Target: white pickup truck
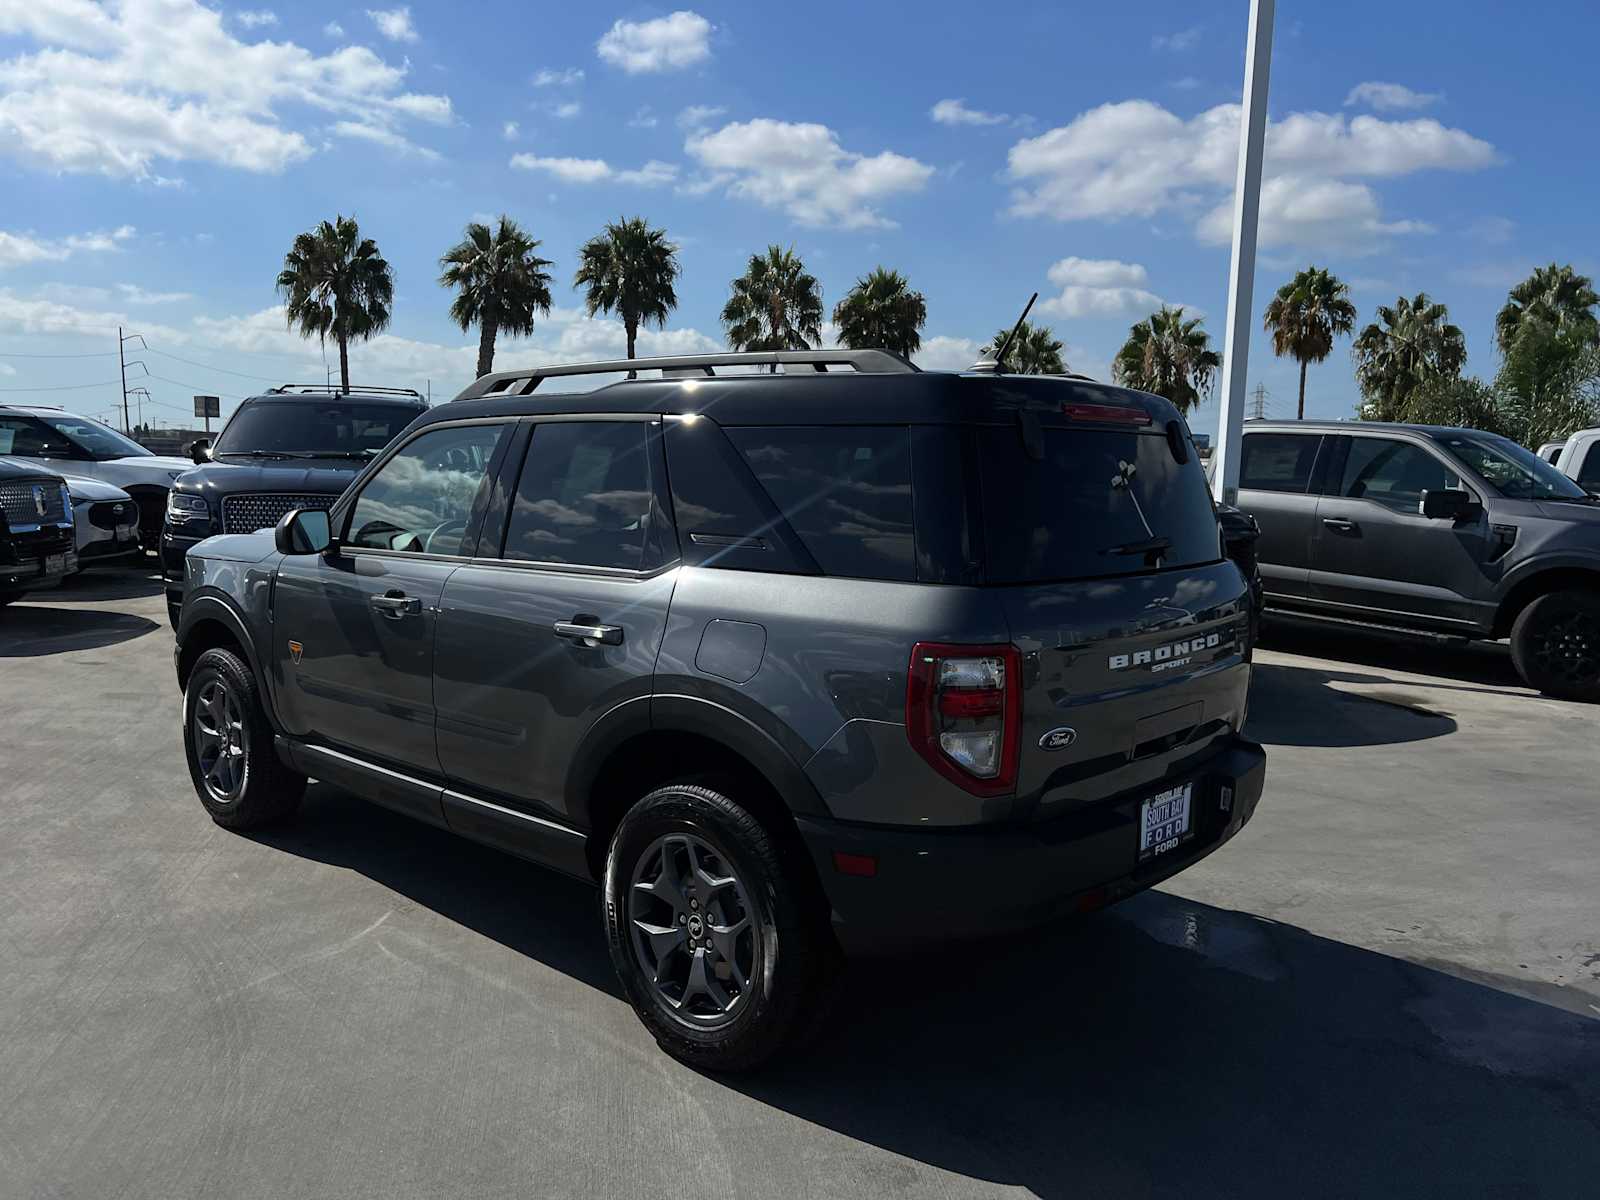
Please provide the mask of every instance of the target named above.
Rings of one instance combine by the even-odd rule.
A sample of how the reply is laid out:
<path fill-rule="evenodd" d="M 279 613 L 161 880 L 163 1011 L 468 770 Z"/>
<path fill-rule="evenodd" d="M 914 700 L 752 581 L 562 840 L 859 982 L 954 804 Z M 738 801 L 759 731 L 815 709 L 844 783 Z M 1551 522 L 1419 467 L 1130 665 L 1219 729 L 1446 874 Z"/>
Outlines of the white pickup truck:
<path fill-rule="evenodd" d="M 1557 468 L 1592 493 L 1600 493 L 1600 428 L 1577 431 L 1568 438 L 1555 462 Z"/>

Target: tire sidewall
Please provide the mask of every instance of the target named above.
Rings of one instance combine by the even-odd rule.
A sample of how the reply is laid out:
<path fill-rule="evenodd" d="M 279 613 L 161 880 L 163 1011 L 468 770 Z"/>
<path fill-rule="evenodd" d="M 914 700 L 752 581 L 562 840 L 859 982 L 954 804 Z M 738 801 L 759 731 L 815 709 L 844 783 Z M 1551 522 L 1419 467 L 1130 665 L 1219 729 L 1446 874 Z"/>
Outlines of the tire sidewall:
<path fill-rule="evenodd" d="M 1533 653 L 1533 640 L 1544 625 L 1566 613 L 1580 611 L 1600 616 L 1600 594 L 1574 590 L 1549 593 L 1534 600 L 1519 615 L 1514 623 L 1510 641 L 1514 665 L 1525 682 L 1542 693 L 1555 697 L 1590 702 L 1600 702 L 1600 680 L 1584 684 L 1576 684 L 1561 676 L 1545 670 L 1538 662 Z"/>
<path fill-rule="evenodd" d="M 191 778 L 201 802 L 213 818 L 224 824 L 235 818 L 249 795 L 256 776 L 257 756 L 257 719 L 251 703 L 252 695 L 246 679 L 241 679 L 233 657 L 219 650 L 207 650 L 200 658 L 191 672 L 185 689 L 183 710 L 185 755 Z M 205 685 L 213 680 L 221 682 L 234 696 L 244 723 L 245 759 L 243 781 L 235 798 L 227 803 L 219 803 L 211 794 L 205 783 L 199 763 L 194 733 L 194 718 L 199 696 Z"/>

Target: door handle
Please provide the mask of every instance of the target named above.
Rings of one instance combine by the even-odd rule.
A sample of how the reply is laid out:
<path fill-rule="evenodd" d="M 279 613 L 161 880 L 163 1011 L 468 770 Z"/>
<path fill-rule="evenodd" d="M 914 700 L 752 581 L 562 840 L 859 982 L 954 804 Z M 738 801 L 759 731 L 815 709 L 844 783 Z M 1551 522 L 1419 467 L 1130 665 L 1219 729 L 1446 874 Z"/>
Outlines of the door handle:
<path fill-rule="evenodd" d="M 1360 531 L 1356 522 L 1343 518 L 1323 518 L 1322 523 L 1327 528 L 1344 533 L 1352 533 Z"/>
<path fill-rule="evenodd" d="M 621 626 L 572 622 L 557 622 L 552 626 L 556 636 L 588 645 L 604 644 L 609 645 L 620 645 L 624 639 L 624 631 Z"/>
<path fill-rule="evenodd" d="M 369 602 L 372 607 L 386 617 L 397 620 L 407 615 L 416 615 L 422 612 L 422 602 L 420 598 L 408 597 L 402 592 L 392 591 L 382 595 L 372 596 Z"/>

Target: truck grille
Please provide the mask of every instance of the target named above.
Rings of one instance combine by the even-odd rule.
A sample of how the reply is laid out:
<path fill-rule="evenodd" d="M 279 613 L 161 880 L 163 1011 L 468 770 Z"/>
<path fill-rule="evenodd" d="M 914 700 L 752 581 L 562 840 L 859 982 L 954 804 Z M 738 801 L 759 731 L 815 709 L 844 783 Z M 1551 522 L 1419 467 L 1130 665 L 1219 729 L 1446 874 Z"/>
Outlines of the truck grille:
<path fill-rule="evenodd" d="M 60 482 L 52 480 L 0 482 L 0 507 L 9 523 L 12 527 L 62 523 L 65 518 L 65 506 Z"/>
<path fill-rule="evenodd" d="M 320 510 L 327 510 L 338 497 L 325 494 L 274 494 L 263 493 L 228 496 L 223 499 L 223 532 L 228 534 L 247 533 L 274 527 L 283 516 L 292 509 L 301 508 Z"/>

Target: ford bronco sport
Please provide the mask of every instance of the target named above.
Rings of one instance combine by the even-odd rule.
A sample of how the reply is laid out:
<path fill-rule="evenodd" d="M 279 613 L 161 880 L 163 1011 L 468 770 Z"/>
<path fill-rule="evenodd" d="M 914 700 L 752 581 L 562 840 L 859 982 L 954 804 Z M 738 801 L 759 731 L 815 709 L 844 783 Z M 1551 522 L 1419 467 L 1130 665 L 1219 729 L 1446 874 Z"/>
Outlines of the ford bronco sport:
<path fill-rule="evenodd" d="M 1229 840 L 1253 814 L 1263 785 L 1264 751 L 1242 737 L 1250 669 L 1248 584 L 1225 554 L 1197 452 L 1178 411 L 1158 397 L 1063 377 L 925 373 L 887 352 L 816 351 L 643 360 L 488 375 L 414 422 L 327 511 L 290 511 L 271 534 L 213 537 L 190 550 L 175 655 L 189 768 L 202 804 L 221 826 L 244 829 L 290 815 L 311 775 L 423 820 L 600 884 L 612 959 L 638 1015 L 669 1054 L 715 1070 L 749 1069 L 795 1041 L 819 1016 L 839 949 L 909 947 L 1027 928 L 1105 905 L 1182 870 Z M 616 381 L 577 395 L 540 389 L 549 378 L 608 373 Z"/>

